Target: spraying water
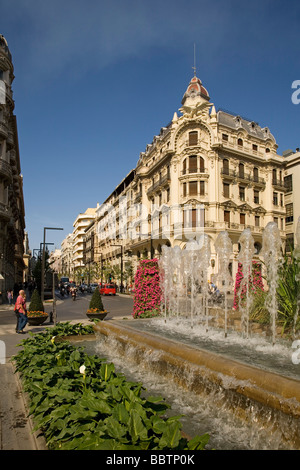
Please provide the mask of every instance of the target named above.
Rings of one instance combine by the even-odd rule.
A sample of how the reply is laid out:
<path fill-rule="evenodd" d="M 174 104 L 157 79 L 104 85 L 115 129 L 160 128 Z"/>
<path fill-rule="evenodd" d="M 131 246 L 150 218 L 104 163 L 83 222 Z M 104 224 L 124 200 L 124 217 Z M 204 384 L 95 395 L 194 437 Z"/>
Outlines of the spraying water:
<path fill-rule="evenodd" d="M 232 247 L 232 243 L 230 239 L 227 231 L 223 231 L 219 233 L 219 234 L 215 243 L 215 247 L 217 255 L 218 255 L 219 263 L 218 277 L 221 285 L 224 284 L 225 302 L 225 313 L 224 311 L 225 316 L 224 331 L 225 337 L 227 337 L 227 326 L 228 306 L 227 293 L 229 289 L 231 278 L 229 271 L 229 267 L 230 257 L 233 251 Z"/>
<path fill-rule="evenodd" d="M 269 290 L 266 301 L 266 304 L 270 313 L 272 333 L 272 339 L 273 345 L 275 344 L 276 334 L 276 324 L 278 305 L 276 293 L 278 282 L 278 271 L 279 265 L 282 260 L 282 244 L 279 229 L 275 222 L 269 222 L 266 227 L 263 233 L 263 241 L 262 254 L 263 254 L 266 267 Z"/>
<path fill-rule="evenodd" d="M 253 256 L 255 252 L 254 241 L 249 228 L 246 228 L 242 233 L 239 239 L 239 242 L 241 247 L 238 259 L 243 266 L 243 278 L 240 287 L 239 306 L 241 310 L 242 314 L 242 327 L 247 339 L 249 336 L 249 316 L 251 301 L 251 292 L 249 286 L 250 286 L 252 270 L 252 262 Z M 245 301 L 242 297 L 245 292 Z"/>
<path fill-rule="evenodd" d="M 294 255 L 297 262 L 298 268 L 298 274 L 296 274 L 295 280 L 297 284 L 300 280 L 300 218 L 299 216 L 298 220 L 296 232 L 296 247 L 294 251 Z M 300 292 L 298 292 L 297 303 L 297 305 L 293 323 L 293 335 L 295 338 L 296 334 L 296 324 L 299 316 L 300 304 Z"/>

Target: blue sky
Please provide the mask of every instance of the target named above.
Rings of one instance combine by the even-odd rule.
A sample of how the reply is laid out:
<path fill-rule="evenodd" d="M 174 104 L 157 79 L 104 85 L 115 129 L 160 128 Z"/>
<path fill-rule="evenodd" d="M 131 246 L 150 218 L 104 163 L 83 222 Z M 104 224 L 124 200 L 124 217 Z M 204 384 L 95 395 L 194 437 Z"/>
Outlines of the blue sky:
<path fill-rule="evenodd" d="M 63 238 L 73 230 L 73 223 L 79 213 L 104 201 L 114 188 L 136 164 L 140 154 L 180 108 L 182 97 L 193 74 L 194 43 L 196 47 L 197 76 L 201 79 L 217 109 L 221 107 L 246 117 L 268 127 L 277 141 L 279 154 L 289 148 L 294 150 L 300 146 L 299 126 L 300 106 L 292 103 L 292 83 L 300 78 L 300 2 L 292 0 L 262 0 L 258 1 L 216 0 L 108 0 L 64 0 L 47 2 L 38 0 L 0 0 L 0 33 L 6 37 L 13 57 L 15 76 L 13 87 L 19 138 L 21 165 L 24 182 L 26 228 L 31 249 L 38 248 L 43 237 L 43 227 L 61 227 L 65 230 L 47 232 L 47 241 L 59 248 Z"/>

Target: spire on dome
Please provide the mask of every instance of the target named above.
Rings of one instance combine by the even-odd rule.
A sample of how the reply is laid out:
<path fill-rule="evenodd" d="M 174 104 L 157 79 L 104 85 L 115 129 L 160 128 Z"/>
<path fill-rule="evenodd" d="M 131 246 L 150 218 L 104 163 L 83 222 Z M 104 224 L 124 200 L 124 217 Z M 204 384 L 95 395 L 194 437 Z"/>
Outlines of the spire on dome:
<path fill-rule="evenodd" d="M 181 104 L 182 102 L 183 106 L 188 98 L 194 99 L 198 97 L 200 97 L 208 101 L 210 100 L 210 98 L 208 92 L 202 84 L 201 80 L 195 75 L 191 80 L 186 91 L 184 95 Z"/>

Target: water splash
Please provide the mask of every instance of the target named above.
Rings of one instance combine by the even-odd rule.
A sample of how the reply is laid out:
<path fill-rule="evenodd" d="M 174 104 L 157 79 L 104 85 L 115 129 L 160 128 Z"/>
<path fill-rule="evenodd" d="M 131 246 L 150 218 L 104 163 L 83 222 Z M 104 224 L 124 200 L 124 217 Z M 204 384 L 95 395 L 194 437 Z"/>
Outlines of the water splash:
<path fill-rule="evenodd" d="M 219 261 L 219 265 L 218 276 L 220 283 L 220 285 L 224 285 L 225 303 L 224 307 L 225 309 L 224 316 L 225 314 L 224 334 L 227 338 L 227 327 L 228 305 L 227 292 L 228 292 L 231 280 L 231 276 L 229 270 L 229 264 L 231 255 L 233 250 L 232 243 L 230 239 L 227 231 L 221 231 L 216 239 L 215 246 L 216 252 L 218 256 Z"/>
<path fill-rule="evenodd" d="M 296 231 L 296 247 L 294 251 L 294 256 L 298 265 L 298 273 L 295 278 L 297 284 L 300 280 L 300 218 L 299 216 Z M 299 315 L 300 307 L 300 292 L 298 292 L 297 303 L 296 311 L 294 316 L 293 327 L 293 333 L 294 339 L 296 336 L 296 326 Z"/>
<path fill-rule="evenodd" d="M 242 313 L 242 325 L 243 331 L 247 339 L 249 336 L 249 315 L 252 298 L 250 289 L 250 285 L 252 272 L 252 260 L 255 252 L 254 241 L 250 229 L 246 228 L 242 233 L 239 239 L 239 242 L 241 247 L 238 259 L 243 266 L 243 278 L 240 287 L 239 306 Z M 245 291 L 245 301 L 242 302 L 242 295 Z"/>
<path fill-rule="evenodd" d="M 269 289 L 266 301 L 266 304 L 270 313 L 272 333 L 272 343 L 275 344 L 276 334 L 276 324 L 278 305 L 276 292 L 279 278 L 278 271 L 279 266 L 282 260 L 282 243 L 278 226 L 275 222 L 269 222 L 265 228 L 263 234 L 263 238 L 262 253 L 266 266 Z"/>

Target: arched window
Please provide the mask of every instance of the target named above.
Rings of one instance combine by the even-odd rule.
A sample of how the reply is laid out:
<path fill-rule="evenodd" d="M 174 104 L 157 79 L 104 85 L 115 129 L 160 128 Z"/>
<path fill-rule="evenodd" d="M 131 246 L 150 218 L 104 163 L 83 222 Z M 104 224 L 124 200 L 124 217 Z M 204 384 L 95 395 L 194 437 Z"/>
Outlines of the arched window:
<path fill-rule="evenodd" d="M 237 142 L 238 146 L 243 146 L 243 141 L 240 137 Z"/>

